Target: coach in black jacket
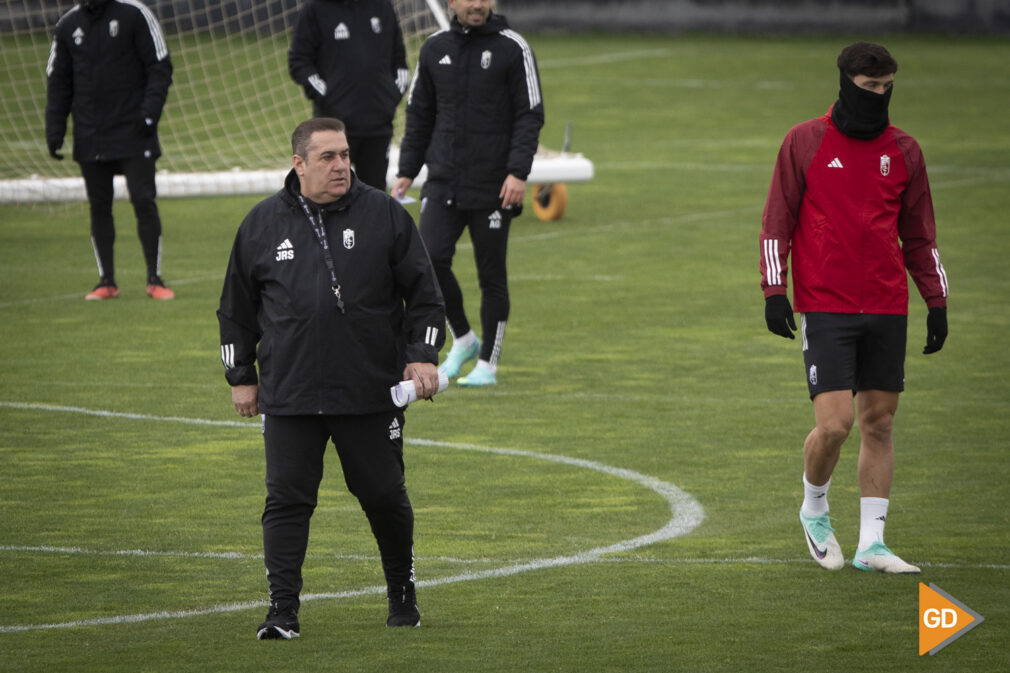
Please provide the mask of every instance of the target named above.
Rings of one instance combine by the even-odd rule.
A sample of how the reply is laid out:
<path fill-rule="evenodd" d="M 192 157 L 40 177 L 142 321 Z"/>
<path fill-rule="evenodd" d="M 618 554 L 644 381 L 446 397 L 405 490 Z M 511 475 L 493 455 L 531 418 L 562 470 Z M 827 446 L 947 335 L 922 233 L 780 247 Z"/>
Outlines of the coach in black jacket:
<path fill-rule="evenodd" d="M 430 397 L 438 390 L 437 355 L 443 341 L 444 307 L 431 264 L 409 214 L 386 193 L 363 184 L 350 171 L 349 150 L 342 122 L 328 117 L 304 121 L 292 135 L 293 166 L 283 190 L 254 206 L 238 230 L 224 282 L 218 313 L 222 356 L 236 411 L 247 418 L 262 412 L 267 466 L 267 501 L 261 524 L 272 607 L 256 634 L 260 638 L 296 637 L 302 564 L 323 467 L 325 444 L 332 437 L 350 490 L 358 499 L 377 539 L 388 588 L 390 626 L 418 625 L 413 579 L 413 512 L 403 483 L 403 412 L 393 405 L 389 389 L 403 378 L 413 380 L 419 397 Z"/>
<path fill-rule="evenodd" d="M 109 299 L 118 296 L 113 262 L 114 223 L 112 214 L 113 178 L 117 173 L 125 175 L 147 266 L 147 293 L 155 299 L 170 299 L 175 296 L 160 279 L 161 223 L 155 199 L 155 161 L 161 154 L 157 128 L 172 80 L 172 67 L 165 39 L 155 16 L 143 3 L 121 0 L 85 0 L 63 16 L 57 24 L 47 66 L 46 140 L 51 157 L 61 159 L 68 114 L 73 114 L 73 159 L 80 164 L 90 204 L 92 240 L 99 269 L 100 282 L 86 299 Z"/>
<path fill-rule="evenodd" d="M 455 342 L 440 369 L 450 377 L 458 376 L 462 363 L 480 357 L 472 373 L 456 381 L 459 385 L 495 385 L 497 365 L 510 307 L 506 271 L 507 236 L 511 219 L 520 213 L 544 115 L 536 58 L 526 41 L 508 26 L 506 19 L 490 11 L 491 0 L 448 0 L 455 13 L 449 30 L 436 33 L 423 44 L 408 98 L 406 130 L 401 149 L 394 196 L 402 196 L 425 163 L 429 171 L 422 192 L 420 230 L 437 273 Z M 451 268 L 456 243 L 465 228 L 470 228 L 481 290 L 482 347 L 465 315 L 461 290 Z"/>
<path fill-rule="evenodd" d="M 308 0 L 300 11 L 288 55 L 289 71 L 293 80 L 302 86 L 307 97 L 313 100 L 314 115 L 338 118 L 345 123 L 356 175 L 367 184 L 385 191 L 389 151 L 395 111 L 405 91 L 409 78 L 403 37 L 396 13 L 389 0 Z"/>

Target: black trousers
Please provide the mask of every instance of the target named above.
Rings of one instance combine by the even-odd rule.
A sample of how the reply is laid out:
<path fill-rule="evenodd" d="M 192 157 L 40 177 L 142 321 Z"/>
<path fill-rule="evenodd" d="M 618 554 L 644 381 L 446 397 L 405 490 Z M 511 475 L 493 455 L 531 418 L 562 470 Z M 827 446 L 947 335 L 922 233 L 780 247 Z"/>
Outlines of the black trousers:
<path fill-rule="evenodd" d="M 109 161 L 80 163 L 90 207 L 92 243 L 95 251 L 99 274 L 103 281 L 115 283 L 114 253 L 115 229 L 113 217 L 113 177 L 118 174 L 124 175 L 137 223 L 137 230 L 145 260 L 148 279 L 160 275 L 160 260 L 162 227 L 156 202 L 155 159 L 145 158 L 133 158 Z"/>
<path fill-rule="evenodd" d="M 348 133 L 347 137 L 351 160 L 354 165 L 355 174 L 361 181 L 382 191 L 386 191 L 386 183 L 391 135 L 381 136 L 355 136 Z"/>
<path fill-rule="evenodd" d="M 391 586 L 409 585 L 414 579 L 413 554 L 413 511 L 405 487 L 402 434 L 404 425 L 403 412 L 399 410 L 375 414 L 355 416 L 264 416 L 267 497 L 262 519 L 264 553 L 271 600 L 274 604 L 298 606 L 302 583 L 302 568 L 308 543 L 310 519 L 317 504 L 318 489 L 323 475 L 323 458 L 327 442 L 331 438 L 338 453 L 347 487 L 357 499 L 368 520 L 377 543 L 387 584 Z"/>
<path fill-rule="evenodd" d="M 436 273 L 445 302 L 447 319 L 454 335 L 462 335 L 472 329 L 465 313 L 462 291 L 452 270 L 452 264 L 456 249 L 456 244 L 464 229 L 468 229 L 473 248 L 481 296 L 480 312 L 482 339 L 481 358 L 496 366 L 510 309 L 510 301 L 507 280 L 507 244 L 512 213 L 502 209 L 461 210 L 434 199 L 424 199 L 420 215 L 419 230 Z"/>

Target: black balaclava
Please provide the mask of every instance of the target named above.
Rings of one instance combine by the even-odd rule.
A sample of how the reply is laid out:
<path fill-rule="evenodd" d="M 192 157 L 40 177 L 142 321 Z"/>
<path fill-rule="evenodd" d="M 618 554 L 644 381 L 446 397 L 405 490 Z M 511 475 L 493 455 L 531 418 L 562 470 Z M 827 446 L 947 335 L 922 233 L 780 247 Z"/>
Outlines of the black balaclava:
<path fill-rule="evenodd" d="M 889 122 L 888 107 L 892 89 L 881 95 L 857 86 L 846 73 L 840 72 L 840 95 L 832 109 L 831 116 L 836 127 L 844 134 L 854 138 L 866 140 L 877 138 L 887 127 Z"/>

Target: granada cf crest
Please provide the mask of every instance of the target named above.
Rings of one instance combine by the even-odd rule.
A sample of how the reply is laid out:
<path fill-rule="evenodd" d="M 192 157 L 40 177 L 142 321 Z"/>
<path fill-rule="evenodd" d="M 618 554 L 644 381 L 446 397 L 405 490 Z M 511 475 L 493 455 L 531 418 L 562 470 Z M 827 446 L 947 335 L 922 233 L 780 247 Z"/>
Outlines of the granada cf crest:
<path fill-rule="evenodd" d="M 486 70 L 490 67 L 492 58 L 492 54 L 490 50 L 486 50 L 482 52 L 481 61 L 481 67 Z"/>
<path fill-rule="evenodd" d="M 881 175 L 885 176 L 889 175 L 891 163 L 890 157 L 887 155 L 882 155 L 880 158 L 880 171 Z"/>
<path fill-rule="evenodd" d="M 382 29 L 380 19 L 377 17 L 371 17 L 370 21 L 373 32 L 380 35 Z"/>
<path fill-rule="evenodd" d="M 355 244 L 355 234 L 354 230 L 348 228 L 343 231 L 343 244 L 346 249 L 352 249 Z"/>

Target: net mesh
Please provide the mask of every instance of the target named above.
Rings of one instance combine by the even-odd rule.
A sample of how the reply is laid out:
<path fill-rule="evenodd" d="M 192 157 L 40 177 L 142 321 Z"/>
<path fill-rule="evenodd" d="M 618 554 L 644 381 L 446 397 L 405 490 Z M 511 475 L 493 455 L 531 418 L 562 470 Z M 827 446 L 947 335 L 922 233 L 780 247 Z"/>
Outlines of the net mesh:
<path fill-rule="evenodd" d="M 194 193 L 231 193 L 260 190 L 256 173 L 289 167 L 289 136 L 295 125 L 312 114 L 311 104 L 288 75 L 287 56 L 290 38 L 301 2 L 297 0 L 143 0 L 160 20 L 174 65 L 173 82 L 158 131 L 164 153 L 158 164 L 159 172 L 192 175 Z M 26 180 L 40 180 L 51 187 L 68 186 L 74 195 L 49 194 L 46 199 L 83 198 L 83 187 L 75 187 L 80 172 L 75 162 L 50 159 L 45 142 L 46 64 L 54 28 L 60 17 L 76 4 L 73 0 L 0 0 L 0 200 L 26 200 Z M 425 0 L 393 0 L 407 45 L 408 63 L 412 68 L 422 40 L 438 28 L 432 5 L 437 12 L 445 3 Z M 72 123 L 63 147 L 69 156 L 72 140 Z M 398 138 L 402 130 L 402 104 L 396 124 Z M 270 179 L 269 192 L 278 184 Z M 200 174 L 216 174 L 214 180 Z"/>

